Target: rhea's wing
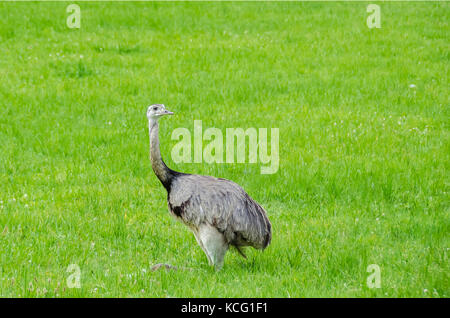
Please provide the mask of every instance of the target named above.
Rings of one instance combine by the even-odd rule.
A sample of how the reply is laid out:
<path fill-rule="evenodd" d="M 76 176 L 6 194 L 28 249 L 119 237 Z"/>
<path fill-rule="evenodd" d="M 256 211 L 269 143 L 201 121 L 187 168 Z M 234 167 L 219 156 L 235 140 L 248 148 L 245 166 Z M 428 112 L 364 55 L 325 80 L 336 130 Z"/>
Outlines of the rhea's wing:
<path fill-rule="evenodd" d="M 168 197 L 169 208 L 176 216 L 180 218 L 189 225 L 197 227 L 205 222 L 215 227 L 224 234 L 229 243 L 235 245 L 249 245 L 259 248 L 264 248 L 269 244 L 271 237 L 271 226 L 264 210 L 259 204 L 249 197 L 247 193 L 238 185 L 232 181 L 207 176 L 191 175 L 183 175 L 178 177 L 173 182 Z"/>

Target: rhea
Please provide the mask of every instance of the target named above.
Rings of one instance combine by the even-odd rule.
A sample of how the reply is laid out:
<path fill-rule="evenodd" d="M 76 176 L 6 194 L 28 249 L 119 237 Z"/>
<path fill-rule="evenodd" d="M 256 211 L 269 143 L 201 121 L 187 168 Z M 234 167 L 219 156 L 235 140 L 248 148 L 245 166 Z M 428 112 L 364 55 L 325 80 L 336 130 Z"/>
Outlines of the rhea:
<path fill-rule="evenodd" d="M 271 225 L 264 209 L 254 200 L 237 184 L 229 180 L 207 176 L 183 173 L 175 171 L 167 167 L 161 156 L 159 144 L 159 129 L 158 120 L 165 115 L 174 115 L 171 111 L 167 110 L 163 104 L 155 104 L 148 107 L 147 116 L 149 123 L 150 147 L 150 158 L 153 171 L 166 190 L 169 212 L 178 220 L 188 226 L 193 233 L 198 243 L 206 255 L 210 265 L 214 266 L 218 271 L 222 268 L 225 255 L 229 248 L 234 247 L 245 258 L 243 248 L 248 246 L 258 249 L 265 249 L 271 241 Z"/>

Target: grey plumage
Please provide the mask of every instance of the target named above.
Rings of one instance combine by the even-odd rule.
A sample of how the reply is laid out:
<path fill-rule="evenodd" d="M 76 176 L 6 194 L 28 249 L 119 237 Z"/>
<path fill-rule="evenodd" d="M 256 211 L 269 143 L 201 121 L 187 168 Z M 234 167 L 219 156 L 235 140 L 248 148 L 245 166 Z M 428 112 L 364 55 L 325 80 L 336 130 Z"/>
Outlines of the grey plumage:
<path fill-rule="evenodd" d="M 269 221 L 263 208 L 255 201 L 237 184 L 229 180 L 207 176 L 195 175 L 181 175 L 175 178 L 168 194 L 168 201 L 169 209 L 173 215 L 180 219 L 186 224 L 191 227 L 196 227 L 201 224 L 207 223 L 217 228 L 225 237 L 228 244 L 236 246 L 251 246 L 258 249 L 263 249 L 269 244 L 271 237 L 271 226 Z"/>
<path fill-rule="evenodd" d="M 219 269 L 222 267 L 225 253 L 230 246 L 234 246 L 245 257 L 240 247 L 250 246 L 259 249 L 265 249 L 271 241 L 271 225 L 263 208 L 255 201 L 237 184 L 229 180 L 207 176 L 188 174 L 177 172 L 167 167 L 162 159 L 159 148 L 158 127 L 158 118 L 167 114 L 173 114 L 165 109 L 164 105 L 156 104 L 148 107 L 147 116 L 149 120 L 150 144 L 150 156 L 153 170 L 167 191 L 168 195 L 168 205 L 170 213 L 176 218 L 184 223 L 191 229 L 210 262 Z"/>

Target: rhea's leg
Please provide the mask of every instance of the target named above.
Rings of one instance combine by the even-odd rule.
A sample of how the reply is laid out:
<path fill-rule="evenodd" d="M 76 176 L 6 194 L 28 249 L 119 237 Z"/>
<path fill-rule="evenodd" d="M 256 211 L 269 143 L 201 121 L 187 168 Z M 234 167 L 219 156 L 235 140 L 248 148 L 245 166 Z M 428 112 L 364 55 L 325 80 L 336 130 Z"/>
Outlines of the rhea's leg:
<path fill-rule="evenodd" d="M 207 257 L 209 265 L 213 265 L 213 262 L 204 246 L 202 241 L 199 236 L 199 233 L 197 229 L 192 228 L 192 231 L 199 245 L 202 249 Z"/>
<path fill-rule="evenodd" d="M 198 237 L 202 244 L 209 258 L 212 262 L 212 263 L 218 271 L 223 267 L 224 257 L 228 249 L 228 245 L 223 234 L 219 232 L 216 228 L 208 224 L 202 224 L 198 229 Z"/>

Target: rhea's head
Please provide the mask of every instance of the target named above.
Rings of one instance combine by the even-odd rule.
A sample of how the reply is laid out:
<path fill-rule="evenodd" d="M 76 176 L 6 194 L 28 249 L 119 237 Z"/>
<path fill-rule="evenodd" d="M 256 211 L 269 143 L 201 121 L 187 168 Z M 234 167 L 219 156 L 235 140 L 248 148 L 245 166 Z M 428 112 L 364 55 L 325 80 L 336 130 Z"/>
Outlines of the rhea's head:
<path fill-rule="evenodd" d="M 166 109 L 164 105 L 162 104 L 152 104 L 154 105 L 150 105 L 147 110 L 147 116 L 148 120 L 156 120 L 165 115 L 173 115 L 174 113 Z"/>

